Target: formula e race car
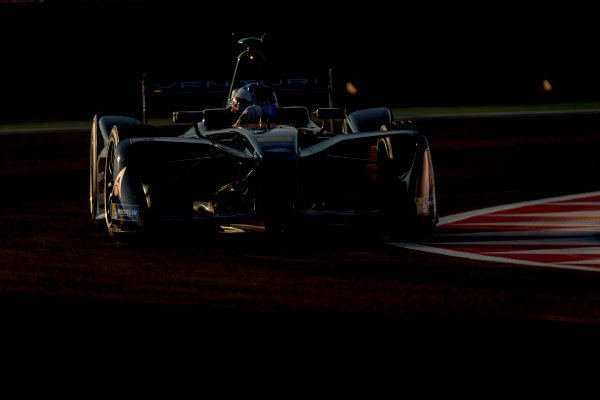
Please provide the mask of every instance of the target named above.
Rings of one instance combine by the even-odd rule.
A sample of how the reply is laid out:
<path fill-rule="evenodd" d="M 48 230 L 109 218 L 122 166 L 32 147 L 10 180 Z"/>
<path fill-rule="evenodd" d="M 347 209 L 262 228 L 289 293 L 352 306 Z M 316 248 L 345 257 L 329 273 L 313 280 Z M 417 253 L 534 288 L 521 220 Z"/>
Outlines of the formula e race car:
<path fill-rule="evenodd" d="M 432 232 L 438 220 L 433 166 L 428 139 L 416 130 L 403 127 L 388 108 L 367 108 L 348 113 L 345 108 L 323 107 L 311 112 L 304 106 L 280 106 L 273 90 L 261 81 L 229 89 L 226 107 L 173 113 L 174 123 L 188 125 L 174 135 L 168 129 L 143 123 L 138 119 L 122 116 L 95 116 L 92 123 L 90 153 L 90 206 L 92 219 L 107 226 L 110 235 L 116 237 L 132 234 L 159 232 L 168 224 L 216 228 L 249 221 L 271 231 L 281 232 L 299 220 L 326 221 L 368 219 L 378 220 L 385 231 L 421 234 Z M 254 50 L 248 47 L 238 61 Z"/>

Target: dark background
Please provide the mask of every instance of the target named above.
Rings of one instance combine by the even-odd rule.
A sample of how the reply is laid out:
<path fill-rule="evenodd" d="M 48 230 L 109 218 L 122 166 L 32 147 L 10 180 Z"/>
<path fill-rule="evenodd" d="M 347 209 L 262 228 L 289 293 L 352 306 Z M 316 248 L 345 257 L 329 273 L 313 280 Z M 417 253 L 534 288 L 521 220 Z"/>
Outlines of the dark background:
<path fill-rule="evenodd" d="M 274 69 L 281 71 L 323 71 L 333 68 L 337 91 L 336 104 L 356 107 L 364 105 L 413 106 L 519 104 L 599 101 L 600 83 L 595 26 L 591 10 L 571 6 L 554 9 L 539 5 L 529 7 L 508 3 L 490 4 L 483 8 L 423 4 L 368 2 L 357 6 L 343 5 L 189 2 L 51 0 L 15 3 L 0 0 L 0 31 L 2 53 L 0 67 L 0 122 L 45 119 L 87 119 L 98 113 L 137 113 L 140 109 L 140 82 L 142 74 L 201 79 L 229 79 L 239 50 L 233 45 L 232 32 L 242 35 L 266 35 L 265 51 Z M 359 91 L 352 97 L 343 90 L 346 82 L 352 82 Z M 545 78 L 554 86 L 551 92 L 544 91 L 542 83 Z"/>
<path fill-rule="evenodd" d="M 481 371 L 482 360 L 498 361 L 488 355 L 492 349 L 514 365 L 526 365 L 529 380 L 532 363 L 520 361 L 538 348 L 542 361 L 554 361 L 561 346 L 571 355 L 590 354 L 582 337 L 597 338 L 600 304 L 597 273 L 532 268 L 425 255 L 371 240 L 326 234 L 275 244 L 258 236 L 228 236 L 206 241 L 124 246 L 110 242 L 105 231 L 90 225 L 88 206 L 89 130 L 54 133 L 0 135 L 3 187 L 14 189 L 0 199 L 3 253 L 8 261 L 1 271 L 4 334 L 11 331 L 20 341 L 5 340 L 29 366 L 47 351 L 54 353 L 37 366 L 47 377 L 50 364 L 68 348 L 79 354 L 71 365 L 102 365 L 117 359 L 130 372 L 137 351 L 150 369 L 163 354 L 190 358 L 190 343 L 203 352 L 195 365 L 226 373 L 244 348 L 254 349 L 240 365 L 244 372 L 270 349 L 277 369 L 290 376 L 284 362 L 325 366 L 322 380 L 329 380 L 336 356 L 364 382 L 363 370 L 380 364 L 377 355 L 418 372 L 438 370 L 447 377 L 449 364 L 469 350 L 479 355 L 474 364 Z M 346 10 L 316 6 L 291 11 L 289 2 L 276 9 L 261 3 L 188 8 L 169 2 L 169 9 L 146 2 L 46 2 L 39 4 L 0 4 L 0 121 L 90 117 L 97 112 L 135 112 L 139 103 L 138 80 L 142 72 L 231 76 L 232 62 L 231 31 L 268 32 L 267 52 L 277 58 L 274 62 L 292 69 L 333 67 L 341 82 L 352 81 L 360 94 L 343 100 L 399 106 L 425 105 L 512 104 L 567 101 L 599 101 L 594 13 L 562 4 L 556 12 L 543 8 L 523 9 L 508 3 L 483 9 L 424 5 L 422 10 L 399 2 L 393 9 L 371 1 Z M 418 120 L 434 147 L 440 211 L 445 215 L 485 206 L 596 189 L 598 115 Z M 578 364 L 549 362 L 546 370 L 560 371 Z M 433 368 L 440 348 L 456 352 Z M 220 354 L 216 369 L 206 355 L 208 348 Z M 540 84 L 548 78 L 555 89 L 545 94 Z M 409 350 L 419 355 L 419 365 L 405 356 Z M 360 354 L 372 356 L 366 363 L 356 358 Z M 461 378 L 470 372 L 460 367 Z"/>

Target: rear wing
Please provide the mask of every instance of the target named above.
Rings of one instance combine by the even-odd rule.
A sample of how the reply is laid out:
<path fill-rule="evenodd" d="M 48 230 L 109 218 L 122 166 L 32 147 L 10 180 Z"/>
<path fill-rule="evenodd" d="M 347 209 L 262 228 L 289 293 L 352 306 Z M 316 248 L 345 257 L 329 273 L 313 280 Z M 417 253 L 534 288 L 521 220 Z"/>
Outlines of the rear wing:
<path fill-rule="evenodd" d="M 332 107 L 332 69 L 325 74 L 287 74 L 280 77 L 268 79 L 237 79 L 232 87 L 230 79 L 197 79 L 193 77 L 182 79 L 155 76 L 150 74 L 143 74 L 141 83 L 142 93 L 142 122 L 146 124 L 150 114 L 157 116 L 166 116 L 181 110 L 201 110 L 206 108 L 225 107 L 232 89 L 251 83 L 260 82 L 270 86 L 275 92 L 281 106 L 304 106 L 311 110 L 321 107 Z"/>

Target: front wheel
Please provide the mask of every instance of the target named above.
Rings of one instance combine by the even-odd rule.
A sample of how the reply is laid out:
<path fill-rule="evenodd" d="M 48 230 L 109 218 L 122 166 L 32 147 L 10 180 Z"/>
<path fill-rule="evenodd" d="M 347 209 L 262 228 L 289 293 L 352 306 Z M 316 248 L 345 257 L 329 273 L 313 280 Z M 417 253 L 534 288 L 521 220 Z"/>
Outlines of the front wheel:
<path fill-rule="evenodd" d="M 412 165 L 409 169 L 403 168 L 401 162 L 393 158 L 392 142 L 388 140 L 379 140 L 377 157 L 380 206 L 384 216 L 382 226 L 385 234 L 408 239 L 420 239 L 428 237 L 434 233 L 437 223 L 437 213 L 435 187 L 431 157 L 428 147 L 416 151 Z"/>
<path fill-rule="evenodd" d="M 104 192 L 104 209 L 105 219 L 109 234 L 114 239 L 118 238 L 120 230 L 113 216 L 113 205 L 116 204 L 117 196 L 114 185 L 115 175 L 115 153 L 119 138 L 112 134 L 109 141 L 107 157 L 105 167 Z"/>
<path fill-rule="evenodd" d="M 136 164 L 129 164 L 126 159 L 127 149 L 121 147 L 120 141 L 136 137 L 148 137 L 156 133 L 152 126 L 136 125 L 122 125 L 113 127 L 108 141 L 106 159 L 104 170 L 104 208 L 106 225 L 110 236 L 115 239 L 130 238 L 153 232 L 154 228 L 149 208 L 144 202 L 145 196 L 141 181 L 136 177 L 135 170 Z M 126 146 L 130 144 L 126 143 L 122 144 Z"/>
<path fill-rule="evenodd" d="M 92 222 L 96 225 L 99 212 L 97 198 L 98 196 L 98 124 L 97 122 L 98 118 L 96 114 L 93 120 L 91 131 L 90 146 L 90 164 L 89 168 L 90 178 L 89 186 L 90 190 L 90 210 Z"/>

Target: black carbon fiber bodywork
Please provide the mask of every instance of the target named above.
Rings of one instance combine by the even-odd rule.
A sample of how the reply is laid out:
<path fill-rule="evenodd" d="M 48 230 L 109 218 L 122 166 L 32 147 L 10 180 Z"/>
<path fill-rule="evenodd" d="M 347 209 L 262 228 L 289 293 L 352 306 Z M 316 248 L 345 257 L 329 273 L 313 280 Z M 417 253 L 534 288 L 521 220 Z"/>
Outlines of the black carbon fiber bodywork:
<path fill-rule="evenodd" d="M 104 187 L 104 212 L 98 211 L 95 215 L 106 220 L 111 233 L 142 232 L 158 228 L 163 221 L 184 221 L 218 225 L 250 219 L 278 226 L 301 217 L 345 218 L 372 216 L 393 222 L 392 226 L 412 229 L 416 226 L 435 227 L 437 214 L 432 162 L 427 138 L 415 130 L 395 129 L 364 132 L 330 133 L 311 122 L 303 126 L 273 124 L 257 128 L 231 127 L 210 131 L 204 122 L 195 122 L 188 130 L 176 137 L 160 136 L 161 130 L 135 124 L 113 126 L 104 154 L 106 168 Z M 105 119 L 114 117 L 99 118 L 99 125 L 110 126 Z"/>

